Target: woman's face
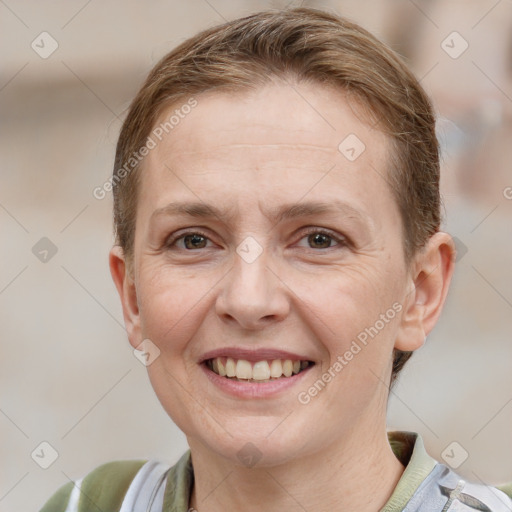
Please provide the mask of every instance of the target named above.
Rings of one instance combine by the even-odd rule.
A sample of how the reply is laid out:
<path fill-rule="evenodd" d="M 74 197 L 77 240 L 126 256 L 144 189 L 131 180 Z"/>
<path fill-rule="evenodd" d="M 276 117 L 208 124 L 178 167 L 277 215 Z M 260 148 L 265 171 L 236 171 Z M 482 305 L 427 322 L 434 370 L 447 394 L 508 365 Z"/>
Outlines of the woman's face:
<path fill-rule="evenodd" d="M 196 96 L 197 104 L 145 157 L 138 203 L 134 251 L 134 296 L 127 324 L 131 343 L 135 348 L 146 338 L 161 351 L 148 367 L 150 380 L 165 410 L 188 437 L 190 445 L 205 448 L 236 462 L 251 454 L 263 464 L 275 464 L 323 450 L 356 431 L 363 439 L 384 425 L 392 355 L 411 285 L 404 263 L 402 221 L 387 181 L 390 144 L 387 137 L 361 120 L 344 95 L 319 85 L 275 85 L 236 95 L 217 92 Z M 172 105 L 159 120 L 164 123 L 180 105 Z M 236 373 L 242 380 L 219 375 L 224 372 Z"/>

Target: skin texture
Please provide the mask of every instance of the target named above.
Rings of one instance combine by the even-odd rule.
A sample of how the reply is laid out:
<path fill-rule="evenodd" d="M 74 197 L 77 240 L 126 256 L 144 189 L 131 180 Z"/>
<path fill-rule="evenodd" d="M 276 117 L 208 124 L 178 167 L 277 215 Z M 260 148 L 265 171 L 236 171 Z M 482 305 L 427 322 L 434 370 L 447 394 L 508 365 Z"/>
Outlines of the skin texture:
<path fill-rule="evenodd" d="M 111 272 L 121 298 L 129 340 L 134 348 L 147 338 L 159 348 L 160 355 L 148 368 L 149 378 L 165 410 L 186 435 L 192 451 L 195 485 L 190 505 L 201 512 L 221 510 L 332 510 L 378 511 L 387 501 L 404 469 L 393 454 L 387 440 L 385 419 L 393 348 L 415 350 L 421 347 L 441 312 L 453 270 L 454 246 L 448 234 L 437 233 L 408 266 L 404 260 L 402 220 L 385 177 L 389 144 L 387 137 L 364 122 L 357 105 L 338 91 L 316 84 L 288 84 L 277 82 L 253 91 L 235 94 L 207 93 L 195 97 L 199 103 L 145 159 L 138 205 L 132 275 L 128 272 L 121 248 L 113 247 L 110 256 Z M 221 347 L 288 350 L 316 363 L 297 385 L 268 398 L 241 398 L 227 394 L 209 381 L 199 363 L 202 354 Z M 307 405 L 298 401 L 298 394 L 308 390 L 350 347 L 353 340 L 398 302 L 400 310 Z M 344 209 L 279 220 L 271 215 L 284 205 L 343 202 Z M 205 203 L 226 210 L 225 215 L 202 217 L 170 215 L 165 206 L 182 201 Z M 337 147 L 351 133 L 365 143 L 365 150 L 352 162 Z M 256 240 L 263 252 L 249 264 L 235 250 L 248 236 Z M 236 454 L 250 441 L 262 456 L 254 467 L 245 467 Z M 308 228 L 328 230 L 334 238 L 311 238 Z M 197 248 L 180 236 L 198 231 L 202 234 Z M 177 105 L 172 105 L 160 118 L 165 120 Z"/>

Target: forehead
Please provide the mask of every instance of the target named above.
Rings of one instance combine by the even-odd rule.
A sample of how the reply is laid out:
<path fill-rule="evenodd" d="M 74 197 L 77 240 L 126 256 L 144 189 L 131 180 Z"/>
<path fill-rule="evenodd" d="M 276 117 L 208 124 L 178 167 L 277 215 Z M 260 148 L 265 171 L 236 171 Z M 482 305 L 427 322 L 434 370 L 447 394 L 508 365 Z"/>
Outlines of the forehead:
<path fill-rule="evenodd" d="M 176 103 L 164 110 L 155 124 L 157 128 L 173 117 L 174 126 L 163 134 L 163 142 L 151 156 L 162 156 L 158 149 L 173 153 L 174 157 L 194 152 L 199 156 L 214 149 L 221 152 L 223 144 L 233 146 L 233 142 L 250 145 L 265 144 L 305 146 L 313 146 L 317 149 L 336 155 L 340 141 L 351 132 L 374 145 L 384 143 L 385 137 L 380 131 L 373 129 L 366 120 L 360 100 L 333 87 L 314 83 L 302 83 L 298 84 L 278 82 L 254 89 L 235 92 L 212 91 L 195 96 L 197 106 L 192 109 L 186 109 L 186 100 Z M 182 110 L 189 113 L 176 116 Z M 187 146 L 182 145 L 185 138 Z"/>
<path fill-rule="evenodd" d="M 361 104 L 341 91 L 323 85 L 303 83 L 299 84 L 274 83 L 253 90 L 230 93 L 218 91 L 199 94 L 193 98 L 197 104 L 192 108 L 184 108 L 187 99 L 169 106 L 160 116 L 153 129 L 152 136 L 157 144 L 144 160 L 141 197 L 148 198 L 153 207 L 164 206 L 170 199 L 163 182 L 176 183 L 181 180 L 181 189 L 188 187 L 182 177 L 192 178 L 194 189 L 188 192 L 206 193 L 217 191 L 222 187 L 234 187 L 236 182 L 248 192 L 275 187 L 313 186 L 314 181 L 329 173 L 329 178 L 322 185 L 327 186 L 330 180 L 340 178 L 339 185 L 359 183 L 358 188 L 385 188 L 385 179 L 377 179 L 379 174 L 385 178 L 390 145 L 386 136 L 368 123 L 362 114 Z M 161 141 L 153 135 L 160 127 Z"/>

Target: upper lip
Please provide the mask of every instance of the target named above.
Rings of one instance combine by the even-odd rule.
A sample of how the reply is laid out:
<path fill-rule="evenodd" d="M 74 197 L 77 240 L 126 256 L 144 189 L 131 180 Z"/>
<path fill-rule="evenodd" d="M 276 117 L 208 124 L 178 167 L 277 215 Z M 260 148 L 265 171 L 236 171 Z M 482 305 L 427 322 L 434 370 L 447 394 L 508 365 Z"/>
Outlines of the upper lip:
<path fill-rule="evenodd" d="M 232 347 L 224 347 L 207 352 L 202 355 L 199 360 L 199 364 L 207 360 L 219 357 L 230 357 L 234 359 L 242 359 L 252 362 L 256 362 L 266 360 L 274 360 L 278 359 L 283 360 L 289 360 L 312 361 L 309 357 L 285 351 L 267 348 L 257 349 L 252 349 Z"/>

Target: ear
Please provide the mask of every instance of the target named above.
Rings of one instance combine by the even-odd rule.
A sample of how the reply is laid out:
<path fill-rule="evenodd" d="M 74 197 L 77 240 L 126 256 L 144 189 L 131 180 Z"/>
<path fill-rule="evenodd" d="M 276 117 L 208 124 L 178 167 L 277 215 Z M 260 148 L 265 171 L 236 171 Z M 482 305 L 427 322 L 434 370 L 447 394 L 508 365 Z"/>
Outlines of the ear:
<path fill-rule="evenodd" d="M 114 246 L 109 253 L 109 263 L 111 275 L 120 297 L 122 305 L 124 320 L 130 344 L 135 348 L 139 346 L 142 340 L 141 335 L 139 310 L 135 284 L 122 250 L 120 246 Z"/>
<path fill-rule="evenodd" d="M 434 327 L 441 313 L 447 294 L 455 266 L 455 245 L 450 235 L 443 232 L 437 232 L 431 237 L 426 245 L 415 257 L 411 269 L 409 291 L 404 299 L 404 310 L 394 348 L 404 351 L 412 351 L 418 349 L 424 344 L 426 337 Z"/>

